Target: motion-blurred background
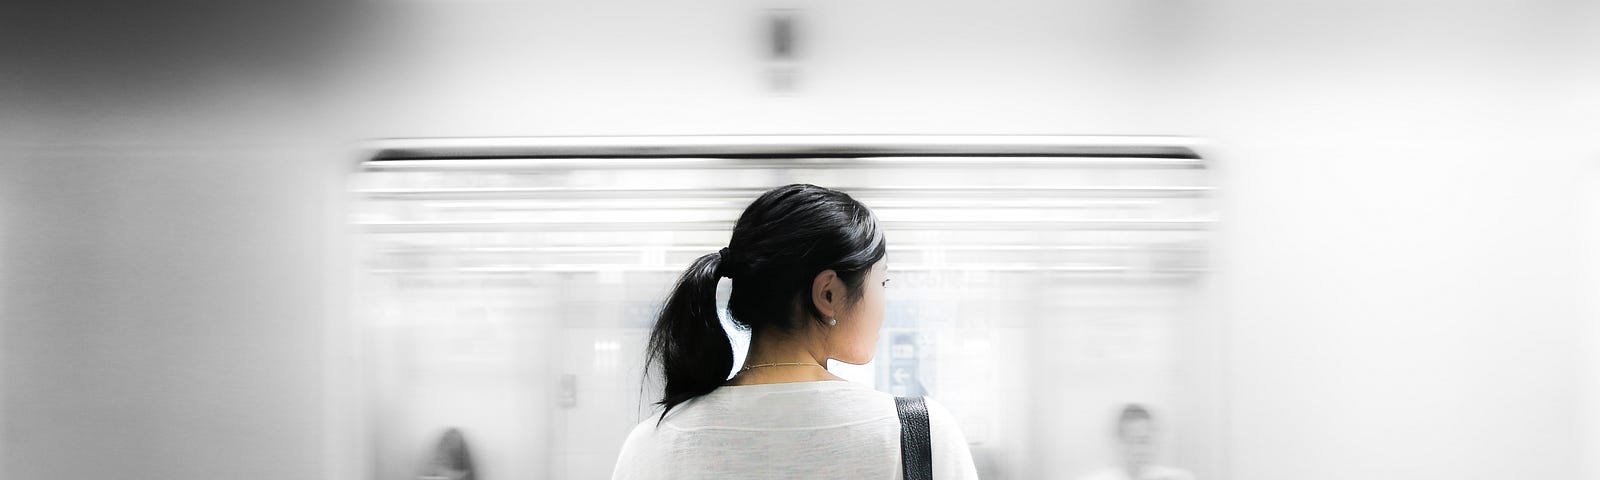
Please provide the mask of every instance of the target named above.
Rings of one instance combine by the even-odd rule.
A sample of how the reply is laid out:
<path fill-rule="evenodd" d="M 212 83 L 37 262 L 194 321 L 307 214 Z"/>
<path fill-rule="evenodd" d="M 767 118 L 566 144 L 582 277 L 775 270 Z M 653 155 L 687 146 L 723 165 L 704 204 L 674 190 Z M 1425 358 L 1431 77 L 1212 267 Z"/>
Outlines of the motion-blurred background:
<path fill-rule="evenodd" d="M 636 372 L 642 322 L 678 267 L 725 244 L 715 230 L 763 187 L 800 180 L 853 191 L 903 229 L 891 234 L 891 320 L 874 365 L 838 369 L 885 391 L 916 388 L 946 401 L 962 423 L 985 478 L 1073 478 L 1118 460 L 1111 433 L 1122 403 L 1145 404 L 1156 421 L 1160 461 L 1207 478 L 1600 478 L 1600 108 L 1600 5 L 1575 1 L 1424 1 L 576 2 L 467 0 L 393 0 L 338 3 L 209 2 L 0 5 L 0 478 L 355 479 L 435 477 L 436 450 L 471 450 L 477 479 L 606 478 L 625 429 L 647 412 Z M 1014 156 L 952 165 L 935 158 L 890 165 L 707 165 L 375 165 L 370 140 L 380 138 L 749 135 L 1135 135 L 1193 148 L 1203 162 L 1130 169 L 1030 164 Z M 1035 195 L 1006 189 L 1027 184 L 1149 188 L 1153 195 Z M 1074 222 L 1179 220 L 1162 228 L 1061 228 Z M 954 197 L 883 188 L 969 187 Z M 654 196 L 664 187 L 706 195 Z"/>

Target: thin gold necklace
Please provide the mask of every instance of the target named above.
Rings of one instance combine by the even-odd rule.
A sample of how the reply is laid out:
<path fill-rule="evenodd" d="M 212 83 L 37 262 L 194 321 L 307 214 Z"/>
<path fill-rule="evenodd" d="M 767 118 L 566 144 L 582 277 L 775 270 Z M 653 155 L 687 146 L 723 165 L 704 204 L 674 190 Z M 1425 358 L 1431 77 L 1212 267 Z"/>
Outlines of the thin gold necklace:
<path fill-rule="evenodd" d="M 794 362 L 790 362 L 788 363 L 775 363 L 751 365 L 743 368 L 739 371 L 742 373 L 751 369 L 761 367 L 792 365 L 805 365 L 822 367 L 816 363 Z"/>

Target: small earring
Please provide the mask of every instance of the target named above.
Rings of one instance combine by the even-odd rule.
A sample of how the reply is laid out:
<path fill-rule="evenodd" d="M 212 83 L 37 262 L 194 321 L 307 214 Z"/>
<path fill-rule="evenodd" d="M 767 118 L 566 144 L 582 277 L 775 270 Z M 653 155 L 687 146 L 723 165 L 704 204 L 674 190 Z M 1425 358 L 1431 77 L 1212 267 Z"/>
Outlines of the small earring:
<path fill-rule="evenodd" d="M 837 325 L 837 319 L 835 318 L 830 318 L 828 322 L 829 326 Z"/>

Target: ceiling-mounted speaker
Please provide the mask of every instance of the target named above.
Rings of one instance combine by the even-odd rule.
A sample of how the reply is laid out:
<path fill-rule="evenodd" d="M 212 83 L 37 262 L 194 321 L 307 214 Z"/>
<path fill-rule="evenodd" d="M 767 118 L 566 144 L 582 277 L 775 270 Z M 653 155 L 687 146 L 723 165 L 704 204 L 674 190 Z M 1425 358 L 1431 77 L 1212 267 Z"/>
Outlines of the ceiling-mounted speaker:
<path fill-rule="evenodd" d="M 790 93 L 798 90 L 800 41 L 800 11 L 792 9 L 774 9 L 765 11 L 764 48 L 767 66 L 767 81 L 769 89 L 778 93 Z"/>

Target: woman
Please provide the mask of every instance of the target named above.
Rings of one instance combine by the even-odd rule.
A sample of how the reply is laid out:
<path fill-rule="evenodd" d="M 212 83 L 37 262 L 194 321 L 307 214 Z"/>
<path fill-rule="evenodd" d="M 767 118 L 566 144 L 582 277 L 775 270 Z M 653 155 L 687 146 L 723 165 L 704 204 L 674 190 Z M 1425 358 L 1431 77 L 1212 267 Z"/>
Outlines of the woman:
<path fill-rule="evenodd" d="M 728 248 L 698 258 L 683 274 L 659 316 L 650 338 L 646 373 L 654 363 L 666 378 L 661 412 L 640 423 L 627 438 L 614 469 L 613 479 L 785 478 L 901 479 L 898 413 L 892 395 L 835 376 L 825 369 L 829 359 L 860 365 L 872 360 L 885 309 L 886 241 L 872 212 L 845 193 L 800 183 L 770 190 L 747 207 L 735 225 Z M 977 478 L 969 449 L 952 415 L 938 401 L 927 398 L 935 479 L 950 480 Z M 733 364 L 732 345 L 717 316 L 716 291 L 720 276 L 733 280 L 727 309 L 734 324 L 751 332 L 751 345 L 743 367 L 729 379 Z"/>

